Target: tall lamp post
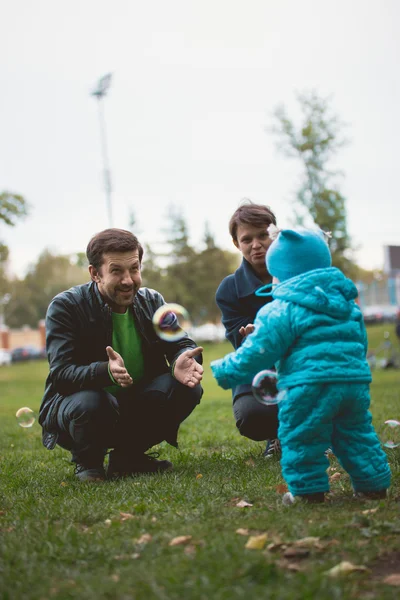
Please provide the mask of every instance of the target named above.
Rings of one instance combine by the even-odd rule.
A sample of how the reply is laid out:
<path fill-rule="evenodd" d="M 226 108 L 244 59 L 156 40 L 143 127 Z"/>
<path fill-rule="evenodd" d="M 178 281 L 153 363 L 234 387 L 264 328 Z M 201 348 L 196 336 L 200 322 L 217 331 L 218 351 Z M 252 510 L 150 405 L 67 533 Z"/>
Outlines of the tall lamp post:
<path fill-rule="evenodd" d="M 4 313 L 4 308 L 9 302 L 11 298 L 11 294 L 7 293 L 2 296 L 0 296 L 0 331 L 4 328 L 5 324 Z"/>
<path fill-rule="evenodd" d="M 109 166 L 106 136 L 105 121 L 104 116 L 102 99 L 104 98 L 111 84 L 112 74 L 110 73 L 99 79 L 97 85 L 91 94 L 96 97 L 98 101 L 99 113 L 100 131 L 102 152 L 104 169 L 104 184 L 106 195 L 106 200 L 109 224 L 110 228 L 113 226 L 112 209 L 111 194 L 112 190 L 111 181 L 111 174 Z"/>

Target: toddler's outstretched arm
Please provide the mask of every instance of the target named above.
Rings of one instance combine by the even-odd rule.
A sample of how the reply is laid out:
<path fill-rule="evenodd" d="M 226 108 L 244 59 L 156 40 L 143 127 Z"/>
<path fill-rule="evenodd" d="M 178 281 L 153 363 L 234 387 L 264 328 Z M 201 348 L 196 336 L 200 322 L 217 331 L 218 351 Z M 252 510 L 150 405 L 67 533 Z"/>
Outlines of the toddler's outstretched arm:
<path fill-rule="evenodd" d="M 263 307 L 258 313 L 254 324 L 255 328 L 254 332 L 247 336 L 238 350 L 227 355 L 223 358 L 216 360 L 211 363 L 212 374 L 223 389 L 228 389 L 240 384 L 251 383 L 255 375 L 262 370 L 272 368 L 275 364 L 287 351 L 293 342 L 295 337 L 291 330 L 288 304 L 281 301 L 275 301 Z"/>

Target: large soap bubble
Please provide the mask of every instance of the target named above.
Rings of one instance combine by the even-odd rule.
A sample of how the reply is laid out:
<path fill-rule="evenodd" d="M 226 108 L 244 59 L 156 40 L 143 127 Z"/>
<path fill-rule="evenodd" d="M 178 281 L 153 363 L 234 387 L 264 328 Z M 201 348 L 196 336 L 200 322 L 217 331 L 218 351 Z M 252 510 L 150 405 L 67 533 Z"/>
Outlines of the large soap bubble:
<path fill-rule="evenodd" d="M 381 436 L 382 442 L 384 447 L 391 448 L 396 448 L 400 446 L 400 422 L 394 419 L 390 419 L 385 421 L 384 427 Z"/>
<path fill-rule="evenodd" d="M 21 427 L 26 428 L 32 427 L 35 421 L 35 414 L 30 408 L 26 407 L 21 407 L 23 408 L 18 409 L 16 413 L 17 422 Z"/>
<path fill-rule="evenodd" d="M 175 303 L 163 304 L 153 315 L 153 324 L 155 331 L 160 338 L 166 341 L 176 341 L 186 336 L 191 326 L 190 318 L 187 310 L 181 305 Z"/>
<path fill-rule="evenodd" d="M 254 377 L 252 384 L 252 392 L 257 401 L 265 405 L 274 405 L 279 403 L 282 399 L 283 395 L 278 393 L 276 385 L 277 383 L 277 374 L 275 371 L 267 370 L 263 370 Z"/>

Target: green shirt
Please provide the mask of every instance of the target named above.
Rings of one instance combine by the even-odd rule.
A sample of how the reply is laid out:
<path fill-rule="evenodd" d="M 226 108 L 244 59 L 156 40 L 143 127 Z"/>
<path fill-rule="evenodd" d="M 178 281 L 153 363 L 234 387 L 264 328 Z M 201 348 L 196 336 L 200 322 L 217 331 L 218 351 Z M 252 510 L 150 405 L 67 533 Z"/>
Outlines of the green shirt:
<path fill-rule="evenodd" d="M 112 339 L 112 348 L 122 356 L 126 368 L 135 384 L 141 379 L 144 373 L 144 363 L 140 337 L 135 324 L 133 313 L 128 309 L 124 314 L 112 313 L 113 332 Z M 121 386 L 113 385 L 104 389 L 112 394 L 114 394 L 121 390 Z"/>

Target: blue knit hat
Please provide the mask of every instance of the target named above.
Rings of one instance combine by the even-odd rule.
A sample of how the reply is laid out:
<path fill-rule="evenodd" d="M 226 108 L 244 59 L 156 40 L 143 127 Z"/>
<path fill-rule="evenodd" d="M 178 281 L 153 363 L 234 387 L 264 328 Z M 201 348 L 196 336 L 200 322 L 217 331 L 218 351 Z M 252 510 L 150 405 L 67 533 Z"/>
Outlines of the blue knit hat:
<path fill-rule="evenodd" d="M 301 228 L 280 230 L 278 236 L 273 242 L 269 248 L 266 255 L 266 264 L 268 272 L 282 282 L 288 279 L 312 270 L 322 268 L 327 268 L 331 266 L 331 256 L 329 248 L 324 237 L 324 233 L 320 230 L 309 230 Z"/>

